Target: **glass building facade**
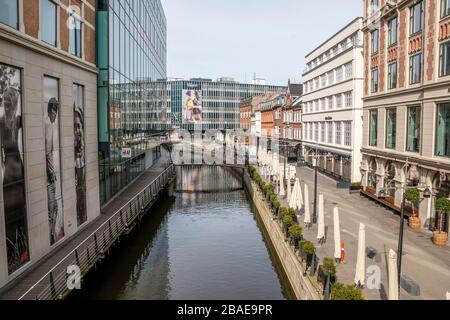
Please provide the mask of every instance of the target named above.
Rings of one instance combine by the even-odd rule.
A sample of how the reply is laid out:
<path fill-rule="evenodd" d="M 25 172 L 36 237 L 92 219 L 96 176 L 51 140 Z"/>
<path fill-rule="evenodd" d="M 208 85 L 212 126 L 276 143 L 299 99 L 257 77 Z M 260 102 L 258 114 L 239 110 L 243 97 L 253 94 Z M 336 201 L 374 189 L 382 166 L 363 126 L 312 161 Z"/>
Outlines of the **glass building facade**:
<path fill-rule="evenodd" d="M 284 93 L 288 88 L 284 86 L 266 85 L 239 83 L 229 78 L 222 78 L 215 81 L 208 79 L 194 79 L 188 80 L 167 80 L 167 87 L 168 103 L 171 108 L 171 121 L 174 128 L 180 128 L 188 130 L 206 130 L 215 129 L 219 130 L 236 129 L 240 129 L 240 113 L 239 108 L 242 99 L 272 92 Z M 188 121 L 186 115 L 186 110 L 189 109 L 189 94 L 194 95 L 195 92 L 200 99 L 198 116 L 196 120 L 194 111 L 194 121 Z M 196 101 L 195 96 L 193 101 Z"/>
<path fill-rule="evenodd" d="M 101 203 L 104 204 L 141 173 L 146 167 L 146 155 L 152 149 L 151 136 L 168 127 L 165 87 L 162 80 L 166 78 L 167 40 L 166 18 L 160 0 L 97 0 L 97 63 L 100 70 L 98 85 L 99 151 L 100 171 Z M 131 157 L 123 156 L 123 150 L 131 151 Z"/>

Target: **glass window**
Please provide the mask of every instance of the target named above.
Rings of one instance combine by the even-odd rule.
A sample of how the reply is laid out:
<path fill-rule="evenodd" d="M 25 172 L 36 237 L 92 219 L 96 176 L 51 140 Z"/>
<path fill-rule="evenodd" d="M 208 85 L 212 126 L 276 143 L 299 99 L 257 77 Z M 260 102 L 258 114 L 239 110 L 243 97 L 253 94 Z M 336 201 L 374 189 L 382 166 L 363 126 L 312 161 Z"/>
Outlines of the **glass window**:
<path fill-rule="evenodd" d="M 445 76 L 450 75 L 450 41 L 447 41 L 449 42 L 443 43 L 440 47 L 440 74 L 441 76 Z"/>
<path fill-rule="evenodd" d="M 45 42 L 54 46 L 57 46 L 56 39 L 56 28 L 57 24 L 56 4 L 49 0 L 40 0 L 40 33 L 41 39 Z"/>
<path fill-rule="evenodd" d="M 371 54 L 375 54 L 378 53 L 379 49 L 379 30 L 377 29 L 371 32 Z"/>
<path fill-rule="evenodd" d="M 345 106 L 347 107 L 351 107 L 352 105 L 352 92 L 348 92 L 346 93 L 345 94 Z"/>
<path fill-rule="evenodd" d="M 71 26 L 69 30 L 69 45 L 70 53 L 76 56 L 81 58 L 82 48 L 81 50 L 82 42 L 81 38 L 82 32 L 82 26 L 81 22 L 77 19 L 75 17 L 71 16 L 72 21 Z"/>
<path fill-rule="evenodd" d="M 352 123 L 351 121 L 347 121 L 345 122 L 344 123 L 344 145 L 349 147 L 352 146 Z"/>
<path fill-rule="evenodd" d="M 450 0 L 441 0 L 441 17 L 445 17 L 449 15 L 450 15 Z"/>
<path fill-rule="evenodd" d="M 388 89 L 393 89 L 397 87 L 397 62 L 393 62 L 388 65 Z"/>
<path fill-rule="evenodd" d="M 378 124 L 378 111 L 376 110 L 372 110 L 371 112 L 370 110 L 369 125 L 370 129 L 369 136 L 369 146 L 374 147 L 378 146 L 377 145 Z"/>
<path fill-rule="evenodd" d="M 372 69 L 371 76 L 371 92 L 374 93 L 378 92 L 378 68 L 377 68 L 373 70 Z"/>
<path fill-rule="evenodd" d="M 349 63 L 345 65 L 346 73 L 346 79 L 349 79 L 353 77 L 353 65 L 351 61 L 350 63 Z"/>
<path fill-rule="evenodd" d="M 336 70 L 336 82 L 339 82 L 343 80 L 343 71 L 342 67 L 338 67 Z"/>
<path fill-rule="evenodd" d="M 414 34 L 418 32 L 422 31 L 423 25 L 423 13 L 424 15 L 423 8 L 423 1 L 422 1 L 411 7 L 410 8 L 410 34 Z"/>
<path fill-rule="evenodd" d="M 421 116 L 421 107 L 408 107 L 407 124 L 407 151 L 414 152 L 420 152 L 420 138 Z"/>
<path fill-rule="evenodd" d="M 437 107 L 437 112 L 436 147 L 436 152 L 435 152 L 437 156 L 443 156 L 450 157 L 450 103 L 446 103 L 444 104 L 439 104 Z"/>
<path fill-rule="evenodd" d="M 393 108 L 391 109 L 387 109 L 386 111 L 387 115 L 386 120 L 387 120 L 386 127 L 386 148 L 393 149 L 396 147 L 396 110 L 397 109 Z"/>
<path fill-rule="evenodd" d="M 336 108 L 341 108 L 342 106 L 342 95 L 340 94 L 338 95 L 336 95 Z"/>
<path fill-rule="evenodd" d="M 16 0 L 0 0 L 0 23 L 6 24 L 7 25 L 13 28 L 18 29 L 18 1 Z"/>
<path fill-rule="evenodd" d="M 422 55 L 423 54 L 419 53 L 410 58 L 410 84 L 412 84 L 419 83 L 421 80 L 422 66 Z"/>
<path fill-rule="evenodd" d="M 389 27 L 388 33 L 389 37 L 388 42 L 389 45 L 393 45 L 397 43 L 398 39 L 398 17 L 394 17 L 396 18 L 391 19 L 388 24 L 388 29 Z"/>
<path fill-rule="evenodd" d="M 332 124 L 331 122 L 327 124 L 328 128 L 327 132 L 328 138 L 328 143 L 331 144 L 333 143 L 333 122 Z"/>
<path fill-rule="evenodd" d="M 341 122 L 336 122 L 335 126 L 336 130 L 335 143 L 337 145 L 341 145 L 342 143 L 342 126 Z"/>
<path fill-rule="evenodd" d="M 329 110 L 333 109 L 334 105 L 334 100 L 333 96 L 329 96 L 331 97 L 328 97 L 328 108 Z"/>
<path fill-rule="evenodd" d="M 325 142 L 325 137 L 326 123 L 320 123 L 321 130 L 320 131 L 320 142 Z"/>

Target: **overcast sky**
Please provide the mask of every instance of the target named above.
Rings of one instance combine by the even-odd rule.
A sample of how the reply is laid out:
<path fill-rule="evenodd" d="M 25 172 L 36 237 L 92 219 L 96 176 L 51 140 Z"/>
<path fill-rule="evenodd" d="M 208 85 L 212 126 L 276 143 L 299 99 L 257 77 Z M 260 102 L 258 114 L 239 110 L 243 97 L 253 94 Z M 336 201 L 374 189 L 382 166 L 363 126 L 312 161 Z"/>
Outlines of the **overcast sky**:
<path fill-rule="evenodd" d="M 289 77 L 297 82 L 301 80 L 301 74 L 304 67 L 304 56 L 356 17 L 362 15 L 363 0 L 188 0 L 161 0 L 166 14 L 168 27 L 168 76 L 183 78 L 201 77 L 215 79 L 219 77 L 233 77 L 239 81 L 251 81 L 255 72 L 258 77 L 266 79 L 267 83 L 285 85 Z"/>

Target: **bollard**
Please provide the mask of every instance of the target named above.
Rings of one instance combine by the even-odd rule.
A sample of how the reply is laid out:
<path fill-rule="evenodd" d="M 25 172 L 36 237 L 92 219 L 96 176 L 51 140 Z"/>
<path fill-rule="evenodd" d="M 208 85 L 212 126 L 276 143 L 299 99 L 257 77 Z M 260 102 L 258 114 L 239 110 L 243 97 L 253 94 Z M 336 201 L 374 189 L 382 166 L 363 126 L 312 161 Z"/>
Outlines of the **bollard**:
<path fill-rule="evenodd" d="M 341 264 L 344 264 L 345 260 L 345 242 L 342 242 L 341 247 L 341 256 L 340 261 L 341 259 Z"/>

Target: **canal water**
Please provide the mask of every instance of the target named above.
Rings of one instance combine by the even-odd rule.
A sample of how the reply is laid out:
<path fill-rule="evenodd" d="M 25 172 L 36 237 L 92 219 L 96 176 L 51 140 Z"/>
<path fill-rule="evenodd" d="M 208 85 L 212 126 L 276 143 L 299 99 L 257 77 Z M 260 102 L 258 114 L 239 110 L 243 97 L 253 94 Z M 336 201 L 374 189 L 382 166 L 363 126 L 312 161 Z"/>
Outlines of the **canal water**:
<path fill-rule="evenodd" d="M 78 299 L 161 299 L 194 299 L 205 300 L 228 299 L 232 300 L 251 299 L 294 299 L 291 288 L 255 214 L 244 190 L 240 176 L 229 169 L 217 167 L 191 167 L 178 169 L 175 197 L 164 197 L 151 210 L 133 232 L 114 249 L 107 259 L 88 275 L 82 285 L 82 290 L 73 293 L 69 298 Z"/>

